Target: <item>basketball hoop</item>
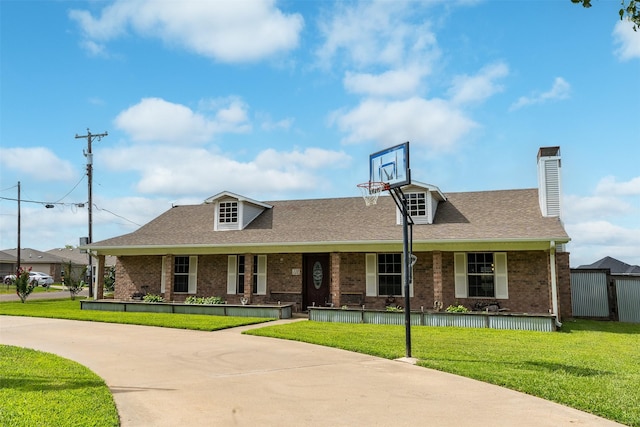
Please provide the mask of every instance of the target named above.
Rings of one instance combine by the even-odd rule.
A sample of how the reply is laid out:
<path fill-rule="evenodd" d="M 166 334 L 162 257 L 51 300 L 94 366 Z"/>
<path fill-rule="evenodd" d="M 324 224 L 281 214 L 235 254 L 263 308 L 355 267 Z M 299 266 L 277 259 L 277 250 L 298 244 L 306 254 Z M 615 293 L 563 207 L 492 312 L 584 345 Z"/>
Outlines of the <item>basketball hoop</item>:
<path fill-rule="evenodd" d="M 366 205 L 367 206 L 375 205 L 381 192 L 389 189 L 389 183 L 371 181 L 363 183 L 357 185 L 359 189 L 360 189 Z"/>

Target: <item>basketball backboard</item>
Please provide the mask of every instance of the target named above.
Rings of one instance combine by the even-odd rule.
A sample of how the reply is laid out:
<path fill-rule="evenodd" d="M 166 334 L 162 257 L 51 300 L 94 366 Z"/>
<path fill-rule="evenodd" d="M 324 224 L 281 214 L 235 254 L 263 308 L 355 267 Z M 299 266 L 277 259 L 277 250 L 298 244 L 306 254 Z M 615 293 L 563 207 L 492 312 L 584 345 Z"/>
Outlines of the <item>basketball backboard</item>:
<path fill-rule="evenodd" d="M 409 142 L 406 142 L 377 152 L 370 155 L 370 182 L 381 182 L 388 183 L 390 188 L 395 188 L 407 185 L 411 183 L 409 160 Z"/>

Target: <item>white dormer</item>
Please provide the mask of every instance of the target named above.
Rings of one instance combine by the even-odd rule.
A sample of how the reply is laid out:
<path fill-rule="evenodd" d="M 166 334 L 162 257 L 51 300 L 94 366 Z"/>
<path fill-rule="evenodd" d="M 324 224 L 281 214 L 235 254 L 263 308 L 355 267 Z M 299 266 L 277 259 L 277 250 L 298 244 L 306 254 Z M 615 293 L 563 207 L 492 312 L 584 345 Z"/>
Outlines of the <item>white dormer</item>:
<path fill-rule="evenodd" d="M 410 216 L 415 224 L 432 224 L 434 220 L 437 209 L 439 203 L 447 200 L 445 196 L 438 187 L 432 185 L 414 181 L 409 185 L 401 188 L 406 197 Z M 397 208 L 396 217 L 397 224 L 402 224 L 402 213 Z"/>
<path fill-rule="evenodd" d="M 263 212 L 267 209 L 271 209 L 273 206 L 226 191 L 204 200 L 206 204 L 215 204 L 214 223 L 214 230 L 218 231 L 237 230 L 242 230 Z"/>

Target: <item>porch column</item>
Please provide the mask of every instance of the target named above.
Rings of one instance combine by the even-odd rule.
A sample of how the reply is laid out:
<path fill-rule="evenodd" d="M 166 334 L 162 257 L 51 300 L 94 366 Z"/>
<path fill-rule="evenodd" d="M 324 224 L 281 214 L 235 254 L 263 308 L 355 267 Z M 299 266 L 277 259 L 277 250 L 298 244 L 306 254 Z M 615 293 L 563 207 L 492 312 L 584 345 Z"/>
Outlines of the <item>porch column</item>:
<path fill-rule="evenodd" d="M 248 304 L 252 303 L 253 288 L 254 272 L 254 254 L 245 254 L 244 271 L 244 297 L 247 301 Z"/>
<path fill-rule="evenodd" d="M 335 307 L 341 307 L 341 294 L 340 271 L 340 254 L 335 252 L 330 254 L 330 269 L 331 273 L 330 278 L 330 293 L 331 301 Z"/>
<path fill-rule="evenodd" d="M 441 309 L 444 303 L 443 300 L 443 290 L 442 267 L 442 251 L 433 251 L 433 271 L 434 305 L 433 309 Z"/>
<path fill-rule="evenodd" d="M 170 254 L 163 256 L 162 263 L 163 268 L 161 280 L 161 288 L 164 283 L 164 300 L 168 302 L 173 301 L 174 277 L 174 271 L 175 255 Z"/>
<path fill-rule="evenodd" d="M 105 264 L 105 259 L 106 259 L 105 255 L 98 255 L 97 258 L 96 286 L 96 290 L 95 299 L 98 300 L 104 298 L 104 286 Z"/>

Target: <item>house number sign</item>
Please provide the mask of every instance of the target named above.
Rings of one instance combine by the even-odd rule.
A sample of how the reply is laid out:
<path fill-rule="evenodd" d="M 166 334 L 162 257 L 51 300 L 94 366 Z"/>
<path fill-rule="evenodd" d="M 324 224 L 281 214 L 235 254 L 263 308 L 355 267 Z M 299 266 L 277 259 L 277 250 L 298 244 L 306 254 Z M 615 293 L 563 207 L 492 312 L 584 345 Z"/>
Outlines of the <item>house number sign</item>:
<path fill-rule="evenodd" d="M 313 267 L 312 273 L 313 277 L 313 281 L 314 287 L 319 290 L 322 284 L 323 276 L 322 266 L 320 262 L 316 261 Z"/>

